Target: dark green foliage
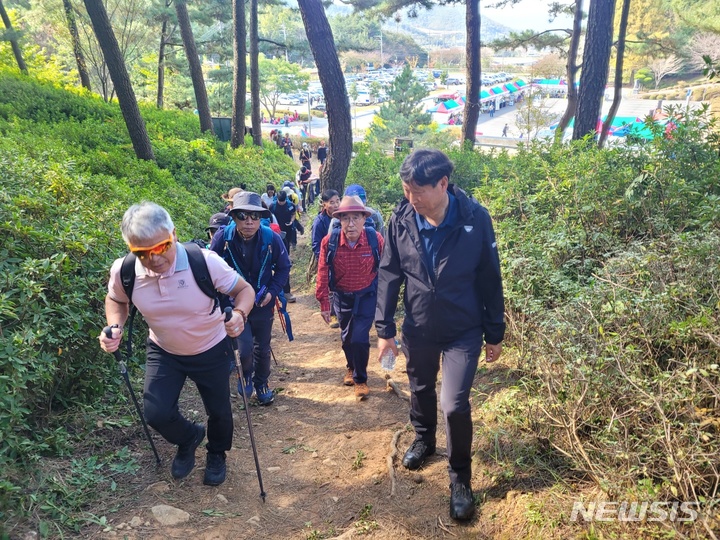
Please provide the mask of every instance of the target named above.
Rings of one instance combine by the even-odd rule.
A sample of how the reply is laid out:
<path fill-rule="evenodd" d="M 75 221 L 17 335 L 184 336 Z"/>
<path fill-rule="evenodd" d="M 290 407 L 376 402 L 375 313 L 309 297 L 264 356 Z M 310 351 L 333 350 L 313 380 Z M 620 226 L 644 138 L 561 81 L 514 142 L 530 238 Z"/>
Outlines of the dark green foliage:
<path fill-rule="evenodd" d="M 211 138 L 200 135 L 195 115 L 145 110 L 148 130 L 157 148 L 158 163 L 136 160 L 118 107 L 95 98 L 83 97 L 0 70 L 0 291 L 0 471 L 0 522 L 12 523 L 23 517 L 21 509 L 36 506 L 34 513 L 61 528 L 77 529 L 86 519 L 74 513 L 85 505 L 94 491 L 108 491 L 115 454 L 104 454 L 95 449 L 76 463 L 85 473 L 82 489 L 70 471 L 57 471 L 45 478 L 46 466 L 56 456 L 83 454 L 83 450 L 103 443 L 88 436 L 97 418 L 87 418 L 74 427 L 62 413 L 126 400 L 114 359 L 100 350 L 96 339 L 105 321 L 103 304 L 110 263 L 127 252 L 118 230 L 123 212 L 133 203 L 150 199 L 168 208 L 182 241 L 202 236 L 209 216 L 222 208 L 221 194 L 244 181 L 250 189 L 262 190 L 267 180 L 278 181 L 292 176 L 295 166 L 272 145 L 265 149 L 250 147 L 233 150 Z M 36 500 L 30 505 L 30 492 Z"/>

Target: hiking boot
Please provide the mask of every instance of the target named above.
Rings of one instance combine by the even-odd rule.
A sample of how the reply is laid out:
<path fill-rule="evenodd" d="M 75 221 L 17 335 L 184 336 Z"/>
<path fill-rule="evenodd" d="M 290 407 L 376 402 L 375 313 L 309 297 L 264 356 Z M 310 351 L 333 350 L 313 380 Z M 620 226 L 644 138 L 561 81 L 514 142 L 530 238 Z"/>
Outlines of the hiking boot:
<path fill-rule="evenodd" d="M 195 451 L 205 437 L 205 427 L 201 424 L 194 424 L 193 429 L 195 432 L 194 437 L 188 445 L 179 445 L 176 455 L 172 463 L 171 470 L 172 477 L 177 480 L 183 479 L 188 476 L 194 467 L 195 463 Z"/>
<path fill-rule="evenodd" d="M 274 400 L 274 392 L 269 388 L 267 384 L 263 384 L 265 385 L 255 387 L 256 397 L 260 405 L 265 406 L 272 404 Z"/>
<path fill-rule="evenodd" d="M 293 294 L 288 292 L 284 295 L 288 303 L 294 303 L 296 302 L 296 298 Z"/>
<path fill-rule="evenodd" d="M 354 390 L 356 399 L 360 401 L 366 399 L 369 394 L 369 389 L 367 383 L 356 383 Z"/>
<path fill-rule="evenodd" d="M 252 376 L 247 375 L 242 378 L 243 382 L 242 384 L 238 378 L 237 387 L 238 395 L 242 397 L 243 386 L 245 393 L 245 398 L 248 399 L 252 396 L 253 390 Z"/>
<path fill-rule="evenodd" d="M 204 476 L 203 484 L 210 486 L 217 486 L 223 483 L 226 478 L 226 457 L 224 452 L 215 453 L 213 452 L 208 452 L 206 460 L 206 466 Z"/>
<path fill-rule="evenodd" d="M 461 483 L 455 483 L 450 485 L 451 494 L 450 499 L 450 516 L 452 519 L 464 521 L 471 519 L 475 512 L 475 502 L 471 488 Z"/>
<path fill-rule="evenodd" d="M 355 383 L 353 377 L 353 370 L 349 368 L 348 368 L 343 378 L 343 384 L 346 386 L 353 386 Z"/>
<path fill-rule="evenodd" d="M 410 470 L 418 469 L 425 461 L 427 457 L 435 453 L 435 444 L 431 445 L 422 440 L 415 440 L 408 449 L 404 455 L 402 462 L 404 467 Z"/>
<path fill-rule="evenodd" d="M 331 316 L 331 321 L 329 325 L 330 328 L 335 329 L 340 327 L 340 325 L 338 321 L 336 316 Z"/>

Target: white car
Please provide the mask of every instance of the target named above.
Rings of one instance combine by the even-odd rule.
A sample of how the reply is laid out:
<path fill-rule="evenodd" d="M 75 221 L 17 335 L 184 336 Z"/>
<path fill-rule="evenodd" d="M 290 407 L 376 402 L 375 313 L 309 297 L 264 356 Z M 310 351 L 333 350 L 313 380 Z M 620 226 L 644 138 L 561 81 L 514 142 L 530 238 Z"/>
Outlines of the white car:
<path fill-rule="evenodd" d="M 279 98 L 278 102 L 283 105 L 300 105 L 300 100 L 295 97 L 287 95 L 281 95 Z"/>

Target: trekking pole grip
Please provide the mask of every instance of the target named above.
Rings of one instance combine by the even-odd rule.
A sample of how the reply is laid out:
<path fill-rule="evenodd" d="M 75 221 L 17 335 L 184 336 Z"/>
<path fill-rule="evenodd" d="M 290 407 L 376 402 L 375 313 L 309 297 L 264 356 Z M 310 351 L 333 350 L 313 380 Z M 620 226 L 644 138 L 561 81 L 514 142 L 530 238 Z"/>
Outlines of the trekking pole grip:
<path fill-rule="evenodd" d="M 117 361 L 123 366 L 124 366 L 124 362 L 121 354 L 119 348 L 112 353 Z M 107 337 L 111 339 L 112 337 L 112 328 L 111 326 L 108 326 L 104 327 L 103 331 Z"/>
<path fill-rule="evenodd" d="M 225 317 L 224 322 L 228 322 L 231 319 L 233 311 L 232 307 L 229 306 L 224 309 L 224 313 Z M 238 345 L 237 344 L 236 338 L 231 338 L 230 337 L 233 350 L 237 350 Z"/>

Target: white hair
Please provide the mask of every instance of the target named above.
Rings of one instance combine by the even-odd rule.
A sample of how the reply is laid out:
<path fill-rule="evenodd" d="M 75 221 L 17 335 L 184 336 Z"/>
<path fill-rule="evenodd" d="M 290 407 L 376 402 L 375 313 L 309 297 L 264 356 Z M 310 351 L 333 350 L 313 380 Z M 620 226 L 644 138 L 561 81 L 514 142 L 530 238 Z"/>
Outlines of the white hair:
<path fill-rule="evenodd" d="M 122 236 L 125 242 L 132 244 L 143 243 L 156 237 L 160 231 L 166 232 L 169 236 L 175 228 L 172 220 L 168 212 L 161 206 L 152 202 L 144 201 L 130 207 L 125 213 L 122 220 L 121 228 Z"/>

